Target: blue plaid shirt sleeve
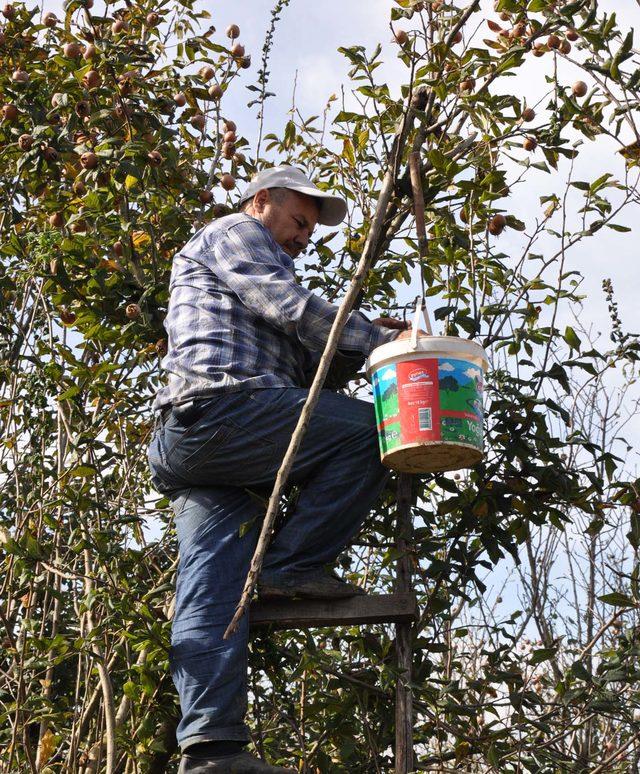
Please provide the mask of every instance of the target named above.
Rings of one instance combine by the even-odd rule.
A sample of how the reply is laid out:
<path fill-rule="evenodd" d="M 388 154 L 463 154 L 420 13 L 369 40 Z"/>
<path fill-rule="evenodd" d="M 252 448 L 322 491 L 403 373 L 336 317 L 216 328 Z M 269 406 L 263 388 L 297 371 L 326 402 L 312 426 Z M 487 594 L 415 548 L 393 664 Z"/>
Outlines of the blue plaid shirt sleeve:
<path fill-rule="evenodd" d="M 208 267 L 239 299 L 249 310 L 288 335 L 297 337 L 304 347 L 315 352 L 324 350 L 338 308 L 297 283 L 291 268 L 291 259 L 281 249 L 264 226 L 254 219 L 237 223 L 220 232 L 201 256 Z M 376 347 L 397 337 L 399 331 L 375 327 L 361 312 L 353 311 L 349 316 L 338 343 L 339 350 L 367 355 Z"/>

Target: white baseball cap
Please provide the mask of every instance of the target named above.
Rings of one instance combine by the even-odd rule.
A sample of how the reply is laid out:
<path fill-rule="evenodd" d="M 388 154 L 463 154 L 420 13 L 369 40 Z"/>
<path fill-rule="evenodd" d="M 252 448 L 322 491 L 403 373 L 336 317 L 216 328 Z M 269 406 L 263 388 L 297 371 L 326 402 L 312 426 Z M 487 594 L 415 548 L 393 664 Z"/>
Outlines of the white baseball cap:
<path fill-rule="evenodd" d="M 343 221 L 347 212 L 347 205 L 345 200 L 338 196 L 330 194 L 316 187 L 314 183 L 298 168 L 287 165 L 281 165 L 258 172 L 252 179 L 240 200 L 240 204 L 252 198 L 259 190 L 273 188 L 286 188 L 312 197 L 319 200 L 320 210 L 318 223 L 323 225 L 334 226 Z"/>

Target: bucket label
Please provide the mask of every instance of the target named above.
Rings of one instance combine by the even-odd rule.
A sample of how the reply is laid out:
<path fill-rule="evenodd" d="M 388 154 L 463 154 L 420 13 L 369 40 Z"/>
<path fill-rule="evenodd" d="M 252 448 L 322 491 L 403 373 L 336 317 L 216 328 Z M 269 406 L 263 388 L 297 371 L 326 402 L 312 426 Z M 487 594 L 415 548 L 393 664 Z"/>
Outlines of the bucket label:
<path fill-rule="evenodd" d="M 482 398 L 483 388 L 483 373 L 481 367 L 469 361 L 450 358 L 422 358 L 417 360 L 385 365 L 373 373 L 372 380 L 379 439 L 382 454 L 402 445 L 431 441 L 442 441 L 469 444 L 482 450 L 483 418 Z"/>

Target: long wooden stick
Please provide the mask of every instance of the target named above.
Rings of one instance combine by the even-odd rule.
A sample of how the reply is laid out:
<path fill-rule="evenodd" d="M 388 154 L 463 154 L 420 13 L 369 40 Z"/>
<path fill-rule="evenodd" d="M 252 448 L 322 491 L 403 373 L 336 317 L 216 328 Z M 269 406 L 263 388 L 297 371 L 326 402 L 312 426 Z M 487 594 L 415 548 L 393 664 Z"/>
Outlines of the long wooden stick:
<path fill-rule="evenodd" d="M 411 688 L 413 655 L 411 622 L 396 623 L 396 646 L 398 673 L 396 684 L 395 768 L 395 774 L 406 774 L 414 770 L 413 729 L 413 693 Z M 412 546 L 412 521 L 411 508 L 413 504 L 413 475 L 400 473 L 398 477 L 397 494 L 397 525 L 396 546 L 400 554 L 397 563 L 397 571 L 394 589 L 395 593 L 406 593 L 412 591 L 412 559 L 410 553 Z"/>
<path fill-rule="evenodd" d="M 368 274 L 396 180 L 396 171 L 400 161 L 407 134 L 407 121 L 404 115 L 397 127 L 387 169 L 378 199 L 375 212 L 359 263 L 348 290 L 335 317 L 329 337 L 306 401 L 277 475 L 273 490 L 239 604 L 233 617 L 224 634 L 224 639 L 230 637 L 236 630 L 240 620 L 249 607 L 269 542 L 273 533 L 273 528 L 283 490 L 309 423 L 311 415 L 316 405 L 343 328 L 348 316 Z"/>

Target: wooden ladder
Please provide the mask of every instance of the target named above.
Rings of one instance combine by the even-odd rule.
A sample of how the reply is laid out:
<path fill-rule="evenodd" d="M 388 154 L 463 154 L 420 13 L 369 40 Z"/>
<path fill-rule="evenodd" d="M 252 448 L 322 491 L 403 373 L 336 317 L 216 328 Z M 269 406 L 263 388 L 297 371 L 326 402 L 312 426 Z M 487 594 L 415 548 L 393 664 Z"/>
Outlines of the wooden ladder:
<path fill-rule="evenodd" d="M 398 478 L 397 502 L 396 543 L 400 555 L 397 561 L 394 594 L 358 596 L 334 601 L 309 599 L 293 600 L 272 599 L 253 602 L 250 611 L 251 628 L 263 627 L 269 625 L 277 629 L 292 629 L 312 627 L 327 627 L 343 625 L 364 625 L 378 623 L 394 623 L 396 627 L 396 650 L 399 679 L 396 684 L 395 765 L 395 774 L 409 774 L 413 769 L 413 714 L 411 685 L 412 667 L 412 627 L 417 618 L 418 613 L 416 596 L 412 589 L 412 564 L 410 556 L 412 537 L 411 509 L 412 501 L 412 475 L 400 474 Z"/>

